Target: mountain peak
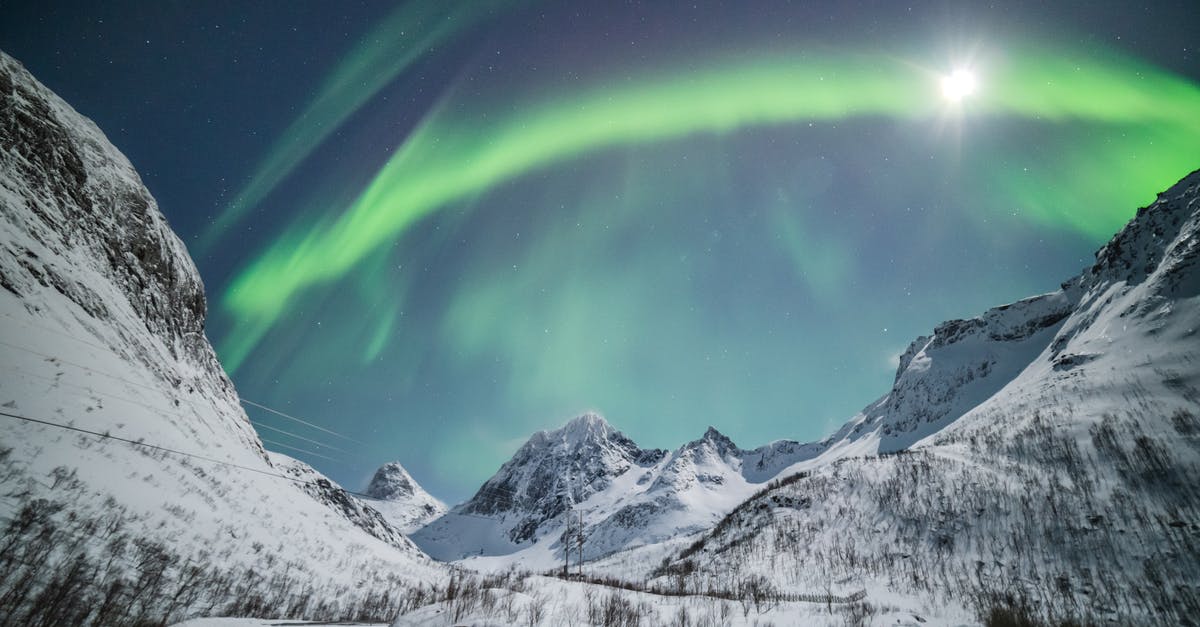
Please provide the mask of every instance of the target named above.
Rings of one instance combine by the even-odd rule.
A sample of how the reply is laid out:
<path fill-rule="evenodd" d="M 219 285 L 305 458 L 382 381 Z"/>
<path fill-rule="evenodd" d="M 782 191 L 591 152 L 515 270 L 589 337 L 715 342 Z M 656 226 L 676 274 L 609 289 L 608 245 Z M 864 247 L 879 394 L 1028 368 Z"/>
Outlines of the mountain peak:
<path fill-rule="evenodd" d="M 1129 284 L 1140 283 L 1165 263 L 1169 266 L 1176 265 L 1188 256 L 1195 254 L 1194 235 L 1200 229 L 1196 199 L 1197 191 L 1200 187 L 1200 170 L 1196 170 L 1165 191 L 1160 193 L 1155 202 L 1139 209 L 1136 216 L 1106 244 L 1097 251 L 1095 264 L 1083 274 L 1085 288 L 1107 283 L 1125 282 Z M 1171 277 L 1163 277 L 1172 284 Z"/>
<path fill-rule="evenodd" d="M 557 429 L 538 431 L 489 479 L 471 499 L 456 508 L 456 513 L 490 516 L 506 514 L 504 533 L 515 546 L 535 539 L 542 525 L 557 518 L 574 505 L 585 501 L 595 494 L 607 490 L 615 479 L 635 467 L 649 467 L 661 460 L 667 452 L 656 449 L 642 449 L 595 412 L 584 412 Z M 421 532 L 422 542 L 438 555 L 457 551 L 453 544 L 457 539 L 445 526 Z"/>
<path fill-rule="evenodd" d="M 580 432 L 592 432 L 604 430 L 611 430 L 612 428 L 603 416 L 595 412 L 586 412 L 568 421 L 560 430 L 567 433 Z"/>
<path fill-rule="evenodd" d="M 608 440 L 612 435 L 620 433 L 598 413 L 588 411 L 574 418 L 558 429 L 540 432 L 541 439 L 551 443 L 561 443 L 573 448 L 581 444 Z"/>
<path fill-rule="evenodd" d="M 447 508 L 444 504 L 424 490 L 399 462 L 389 462 L 380 467 L 374 475 L 364 494 L 371 500 L 370 505 L 406 534 L 410 534 L 445 512 Z"/>
<path fill-rule="evenodd" d="M 712 426 L 709 425 L 702 437 L 685 445 L 686 448 L 696 448 L 706 445 L 712 448 L 722 455 L 730 451 L 735 451 L 739 450 L 736 444 L 728 437 Z"/>
<path fill-rule="evenodd" d="M 414 482 L 404 467 L 398 462 L 390 462 L 380 467 L 376 472 L 366 490 L 365 494 L 372 498 L 383 500 L 395 500 L 410 497 L 414 494 Z"/>

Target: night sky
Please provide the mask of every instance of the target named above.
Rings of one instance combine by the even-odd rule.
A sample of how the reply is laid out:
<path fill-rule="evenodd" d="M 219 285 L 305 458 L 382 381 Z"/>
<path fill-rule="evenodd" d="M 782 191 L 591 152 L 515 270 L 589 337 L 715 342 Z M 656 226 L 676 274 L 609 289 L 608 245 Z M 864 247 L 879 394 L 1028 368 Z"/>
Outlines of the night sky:
<path fill-rule="evenodd" d="M 889 388 L 900 351 L 940 322 L 1055 288 L 1087 264 L 1094 250 L 1159 191 L 1200 165 L 1200 10 L 1192 0 L 1139 7 L 1125 1 L 965 3 L 833 2 L 415 2 L 397 8 L 381 2 L 17 2 L 0 0 L 0 46 L 105 131 L 133 162 L 200 268 L 210 298 L 209 336 L 243 396 L 338 432 L 353 442 L 247 407 L 253 420 L 330 446 L 263 431 L 263 435 L 353 489 L 384 461 L 399 460 L 433 493 L 451 502 L 464 498 L 537 429 L 555 427 L 583 410 L 596 409 L 643 446 L 676 447 L 714 425 L 746 448 L 778 439 L 818 440 Z"/>

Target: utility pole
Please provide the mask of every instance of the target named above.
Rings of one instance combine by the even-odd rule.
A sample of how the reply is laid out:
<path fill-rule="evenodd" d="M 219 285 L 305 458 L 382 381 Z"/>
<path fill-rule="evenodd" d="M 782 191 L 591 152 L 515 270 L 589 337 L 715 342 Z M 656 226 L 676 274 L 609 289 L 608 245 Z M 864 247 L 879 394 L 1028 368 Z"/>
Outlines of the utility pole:
<path fill-rule="evenodd" d="M 564 546 L 564 566 L 563 570 L 564 578 L 569 575 L 570 538 L 571 522 L 570 511 L 566 518 L 567 525 L 566 532 L 563 542 Z"/>
<path fill-rule="evenodd" d="M 563 572 L 564 578 L 569 577 L 569 558 L 571 550 L 571 516 L 572 512 L 569 508 L 566 513 L 566 530 L 563 538 L 564 554 L 564 565 Z M 572 477 L 568 476 L 565 482 L 567 492 L 566 497 L 568 503 L 573 503 L 573 496 L 570 489 L 570 482 Z"/>
<path fill-rule="evenodd" d="M 576 543 L 577 559 L 577 575 L 582 578 L 582 567 L 583 561 L 582 554 L 584 538 L 584 527 L 582 511 L 574 509 L 574 494 L 570 488 L 574 477 L 568 476 L 566 480 L 567 496 L 572 507 L 566 513 L 566 529 L 563 539 L 564 561 L 563 573 L 564 577 L 569 577 L 570 573 L 569 566 L 569 559 L 572 547 L 572 543 Z M 572 529 L 572 521 L 574 517 L 576 522 L 575 529 Z"/>

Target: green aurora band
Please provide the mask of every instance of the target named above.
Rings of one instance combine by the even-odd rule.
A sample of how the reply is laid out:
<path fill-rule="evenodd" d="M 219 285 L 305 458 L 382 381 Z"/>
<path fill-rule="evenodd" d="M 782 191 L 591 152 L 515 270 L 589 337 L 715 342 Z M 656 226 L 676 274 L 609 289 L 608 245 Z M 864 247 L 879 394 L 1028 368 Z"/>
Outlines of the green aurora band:
<path fill-rule="evenodd" d="M 507 0 L 484 0 L 468 3 L 440 2 L 436 1 L 410 4 L 397 9 L 362 38 L 352 51 L 335 67 L 306 108 L 282 133 L 256 168 L 248 182 L 201 237 L 200 246 L 206 249 L 268 195 L 325 140 L 377 93 L 430 51 L 475 25 L 494 12 L 513 3 Z"/>
<path fill-rule="evenodd" d="M 1200 151 L 1200 88 L 1183 78 L 1126 58 L 1097 58 L 1045 50 L 1026 50 L 984 70 L 983 89 L 962 107 L 970 112 L 952 111 L 939 92 L 937 74 L 883 54 L 741 56 L 698 69 L 647 75 L 531 103 L 510 103 L 483 116 L 460 107 L 439 106 L 425 118 L 351 206 L 337 216 L 296 222 L 232 280 L 222 305 L 235 322 L 220 348 L 226 367 L 234 372 L 297 298 L 312 288 L 338 280 L 432 212 L 479 196 L 493 187 L 539 169 L 598 150 L 752 127 L 809 121 L 871 118 L 930 120 L 960 115 L 1020 118 L 1035 124 L 1087 125 L 1088 140 L 1049 159 L 1050 165 L 1070 164 L 1052 175 L 1026 176 L 1015 158 L 987 168 L 986 182 L 1002 202 L 991 209 L 1009 211 L 1016 207 L 1037 224 L 1103 238 L 1127 219 L 1133 207 L 1195 167 Z M 366 352 L 377 353 L 387 339 L 376 334 Z M 380 333 L 391 333 L 390 312 L 378 324 Z"/>

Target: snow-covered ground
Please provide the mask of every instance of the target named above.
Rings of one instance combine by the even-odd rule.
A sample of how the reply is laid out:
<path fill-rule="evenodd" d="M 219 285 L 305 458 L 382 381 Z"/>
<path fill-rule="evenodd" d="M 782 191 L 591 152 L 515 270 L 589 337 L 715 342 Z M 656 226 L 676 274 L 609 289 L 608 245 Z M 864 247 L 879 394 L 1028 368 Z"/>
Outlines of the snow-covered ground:
<path fill-rule="evenodd" d="M 176 623 L 173 627 L 318 627 L 351 626 L 357 625 L 361 627 L 388 627 L 389 623 L 383 622 L 324 622 L 298 621 L 286 619 L 194 619 Z"/>
<path fill-rule="evenodd" d="M 832 604 L 796 601 L 760 600 L 727 600 L 703 595 L 669 596 L 620 589 L 602 585 L 535 576 L 512 579 L 504 585 L 466 592 L 457 598 L 429 604 L 397 618 L 392 627 L 428 625 L 524 625 L 549 626 L 618 625 L 693 625 L 730 626 L 801 625 L 840 627 L 848 624 L 930 626 L 959 625 L 974 622 L 974 616 L 964 608 L 951 605 L 934 608 L 926 607 L 910 598 L 882 592 L 861 602 Z"/>
<path fill-rule="evenodd" d="M 391 623 L 391 627 L 414 627 L 434 625 L 450 625 L 466 627 L 489 627 L 509 625 L 530 625 L 536 627 L 564 627 L 596 625 L 661 625 L 734 626 L 803 625 L 817 627 L 842 627 L 846 625 L 924 627 L 948 627 L 974 623 L 974 614 L 959 606 L 927 607 L 911 598 L 877 590 L 863 601 L 851 603 L 832 603 L 762 600 L 729 600 L 698 595 L 684 596 L 665 596 L 614 588 L 603 585 L 535 576 L 515 577 L 497 585 L 464 591 L 458 597 L 427 604 L 401 616 Z M 280 619 L 206 618 L 185 621 L 174 627 L 264 627 L 346 625 L 379 625 L 375 623 L 318 623 Z"/>

